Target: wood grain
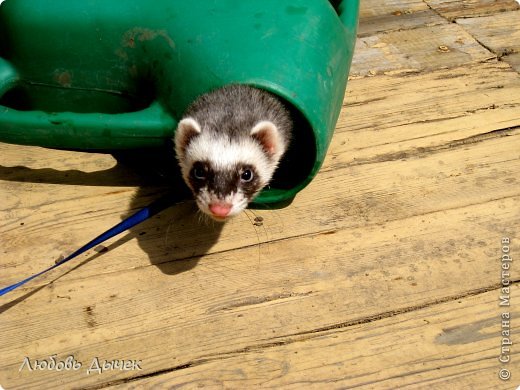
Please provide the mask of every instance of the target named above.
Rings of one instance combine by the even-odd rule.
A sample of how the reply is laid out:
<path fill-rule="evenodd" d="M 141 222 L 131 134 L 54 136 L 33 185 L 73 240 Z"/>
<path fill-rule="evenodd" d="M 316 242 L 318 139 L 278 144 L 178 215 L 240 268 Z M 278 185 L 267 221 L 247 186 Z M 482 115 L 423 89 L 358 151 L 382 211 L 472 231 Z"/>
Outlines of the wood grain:
<path fill-rule="evenodd" d="M 327 171 L 336 159 L 360 162 L 376 158 L 385 159 L 382 155 L 389 154 L 398 157 L 400 152 L 404 158 L 412 149 L 418 151 L 422 148 L 433 148 L 486 134 L 493 131 L 517 126 L 520 120 L 520 77 L 506 64 L 494 60 L 488 63 L 478 64 L 422 74 L 392 75 L 356 80 L 351 80 L 345 98 L 345 107 L 340 116 L 329 155 L 330 159 L 325 162 L 323 169 Z"/>
<path fill-rule="evenodd" d="M 482 44 L 500 56 L 520 52 L 520 11 L 512 11 L 484 17 L 464 19 L 457 20 L 457 24 L 461 25 L 465 29 L 471 34 Z"/>
<path fill-rule="evenodd" d="M 435 12 L 428 7 L 426 3 L 421 0 L 387 0 L 383 1 L 373 0 L 364 0 L 360 2 L 359 24 L 358 35 L 362 37 L 382 32 L 386 32 L 409 29 L 427 25 L 446 24 L 446 20 L 441 17 Z"/>
<path fill-rule="evenodd" d="M 500 188 L 500 197 L 519 195 L 520 187 L 515 174 L 520 168 L 517 152 L 520 139 L 520 130 L 500 134 L 495 138 L 482 142 L 462 144 L 457 148 L 441 148 L 424 155 L 399 156 L 393 161 L 379 158 L 359 165 L 334 159 L 335 168 L 322 173 L 290 208 L 258 213 L 264 217 L 264 226 L 256 229 L 245 215 L 227 225 L 220 231 L 212 226 L 201 223 L 187 205 L 171 209 L 134 229 L 105 253 L 91 252 L 78 260 L 93 258 L 79 270 L 62 277 L 66 279 L 155 265 L 168 268 L 168 261 L 191 258 L 192 267 L 203 254 L 251 246 L 260 252 L 262 244 L 302 235 L 371 223 L 375 224 L 444 209 L 489 201 L 497 198 L 497 188 Z M 61 207 L 68 211 L 61 214 L 62 224 L 49 221 L 61 204 L 41 207 L 23 227 L 40 226 L 25 237 L 18 229 L 2 230 L 5 264 L 3 274 L 6 285 L 19 280 L 21 274 L 29 274 L 52 264 L 56 256 L 69 252 L 102 231 L 100 223 L 108 227 L 119 220 L 119 214 L 110 212 L 110 204 L 123 200 L 127 193 L 117 193 L 107 197 L 86 199 L 87 204 L 98 203 L 98 208 L 90 207 L 87 219 L 79 201 L 62 202 Z M 54 274 L 35 281 L 31 288 L 54 279 Z M 8 223 L 16 226 L 15 217 L 6 216 Z M 35 256 L 42 248 L 48 251 L 46 256 Z M 59 275 L 74 266 L 66 265 Z M 467 153 L 470 146 L 473 152 Z"/>
<path fill-rule="evenodd" d="M 2 314 L 2 343 L 0 347 L 0 377 L 7 388 L 36 388 L 45 383 L 60 381 L 64 385 L 81 387 L 139 375 L 146 375 L 188 365 L 218 356 L 229 356 L 245 350 L 263 349 L 279 342 L 372 319 L 383 318 L 496 288 L 499 282 L 501 237 L 511 237 L 513 254 L 520 250 L 516 228 L 520 223 L 519 196 L 453 209 L 448 209 L 402 220 L 376 224 L 270 243 L 258 258 L 258 248 L 252 247 L 203 257 L 195 268 L 179 272 L 187 264 L 169 263 L 170 275 L 152 267 L 102 274 L 79 280 L 60 280 L 42 289 L 28 293 L 16 292 L 11 298 L 24 298 Z M 102 359 L 126 358 L 143 360 L 143 370 L 139 372 L 109 372 L 96 376 L 87 376 L 84 372 L 18 371 L 25 356 L 41 360 L 55 353 L 61 358 L 70 353 L 86 365 L 95 357 Z M 520 280 L 520 268 L 512 268 L 511 280 Z"/>
<path fill-rule="evenodd" d="M 115 389 L 182 388 L 237 388 L 237 383 L 246 388 L 282 389 L 346 389 L 366 388 L 389 389 L 403 388 L 426 389 L 465 388 L 478 389 L 511 389 L 511 384 L 498 378 L 499 369 L 506 368 L 515 372 L 520 371 L 519 352 L 511 353 L 512 363 L 502 365 L 498 360 L 501 342 L 501 311 L 497 306 L 498 289 L 483 294 L 445 303 L 377 321 L 302 336 L 289 342 L 263 350 L 254 349 L 201 361 L 188 367 L 135 382 L 131 381 L 110 388 Z M 512 299 L 520 299 L 519 286 L 513 286 Z M 519 309 L 513 309 L 509 314 L 516 318 L 520 313 Z M 516 339 L 519 335 L 518 328 L 514 328 L 511 338 Z"/>
<path fill-rule="evenodd" d="M 194 257 L 194 264 L 201 255 L 243 247 L 260 245 L 272 241 L 362 224 L 368 219 L 375 223 L 441 209 L 456 198 L 456 191 L 470 188 L 471 192 L 454 204 L 460 205 L 494 199 L 497 185 L 506 180 L 515 180 L 518 158 L 502 164 L 502 155 L 506 153 L 513 155 L 519 144 L 518 131 L 492 132 L 519 122 L 519 103 L 511 99 L 520 88 L 518 76 L 504 65 L 493 66 L 484 64 L 470 71 L 463 67 L 457 72 L 474 75 L 460 78 L 458 82 L 468 88 L 453 87 L 454 71 L 437 73 L 426 92 L 428 76 L 415 76 L 404 79 L 390 77 L 361 80 L 354 82 L 351 89 L 359 93 L 347 96 L 347 102 L 362 99 L 366 91 L 373 90 L 392 95 L 387 99 L 365 105 L 355 105 L 347 128 L 339 128 L 322 171 L 308 189 L 302 192 L 290 208 L 254 212 L 265 219 L 262 227 L 254 226 L 246 214 L 223 227 L 198 221 L 193 204 L 187 203 L 173 208 L 136 228 L 109 247 L 110 252 L 98 254 L 91 252 L 83 258 L 94 255 L 101 260 L 87 263 L 81 269 L 81 274 L 72 273 L 63 277 L 68 278 L 165 263 L 170 261 Z M 29 274 L 50 265 L 57 258 L 70 252 L 120 220 L 121 216 L 151 201 L 158 189 L 151 187 L 114 189 L 110 187 L 69 185 L 66 193 L 60 185 L 17 182 L 8 182 L 4 198 L 17 200 L 24 194 L 23 201 L 14 214 L 8 209 L 3 212 L 1 231 L 7 261 L 4 267 L 5 283 L 14 282 L 23 274 Z M 415 204 L 415 199 L 423 197 L 422 191 L 437 193 L 435 202 Z M 393 122 L 390 116 L 397 98 L 401 110 Z M 481 177 L 489 177 L 493 168 L 503 172 L 493 180 L 485 182 Z M 380 126 L 372 126 L 373 111 L 380 111 Z M 440 111 L 446 114 L 441 126 L 432 121 Z M 508 189 L 508 195 L 519 194 L 517 182 Z M 391 172 L 405 172 L 410 182 Z M 348 203 L 357 207 L 345 206 L 345 190 L 349 193 Z M 503 121 L 492 122 L 498 111 Z M 465 151 L 474 143 L 474 155 Z M 488 110 L 488 104 L 496 104 L 496 110 Z M 486 140 L 495 148 L 489 153 Z M 362 180 L 377 177 L 377 183 Z M 420 189 L 415 188 L 417 182 L 423 183 Z M 34 253 L 46 253 L 41 258 Z M 437 186 L 444 179 L 445 186 Z M 52 277 L 34 283 L 43 283 Z"/>
<path fill-rule="evenodd" d="M 441 15 L 451 21 L 460 18 L 475 17 L 482 16 L 520 9 L 520 6 L 516 0 L 425 0 L 426 3 L 433 9 Z"/>
<path fill-rule="evenodd" d="M 72 262 L 0 299 L 0 385 L 6 389 L 77 388 L 367 388 L 513 388 L 520 372 L 516 342 L 519 332 L 512 319 L 512 381 L 502 383 L 498 378 L 500 346 L 500 262 L 502 237 L 510 237 L 513 259 L 520 251 L 519 237 L 520 215 L 520 78 L 518 74 L 518 13 L 509 1 L 362 0 L 358 48 L 338 126 L 321 172 L 292 204 L 277 210 L 250 210 L 225 225 L 202 222 L 192 201 L 182 202 Z M 0 286 L 10 284 L 51 264 L 167 191 L 172 184 L 169 167 L 176 163 L 157 155 L 115 156 L 0 144 Z M 44 360 L 55 353 L 58 360 L 72 355 L 84 365 L 79 371 L 19 370 L 24 358 Z M 93 358 L 140 360 L 142 370 L 86 374 Z M 513 319 L 518 317 L 520 270 L 513 261 L 511 270 Z M 262 224 L 253 224 L 255 215 L 263 217 Z"/>
<path fill-rule="evenodd" d="M 271 241 L 267 244 L 218 253 L 200 258 L 195 267 L 194 259 L 164 264 L 162 269 L 148 266 L 118 271 L 112 265 L 137 260 L 139 249 L 131 242 L 106 254 L 110 266 L 94 261 L 86 266 L 42 289 L 19 291 L 9 299 L 24 299 L 3 313 L 2 329 L 4 338 L 0 352 L 0 376 L 15 388 L 17 382 L 25 388 L 56 380 L 79 384 L 104 383 L 115 378 L 131 377 L 132 373 L 112 373 L 95 378 L 82 375 L 47 372 L 14 375 L 25 354 L 40 359 L 53 353 L 71 353 L 86 362 L 101 354 L 107 359 L 122 355 L 147 362 L 147 372 L 155 372 L 218 355 L 275 342 L 282 336 L 313 331 L 378 315 L 383 312 L 403 310 L 496 285 L 496 263 L 489 260 L 498 256 L 501 236 L 510 236 L 514 243 L 520 222 L 518 172 L 518 132 L 512 135 L 424 156 L 351 167 L 344 183 L 338 182 L 338 171 L 319 183 L 311 194 L 323 193 L 321 210 L 313 210 L 303 225 L 313 220 L 329 230 L 322 233 Z M 30 316 L 43 321 L 23 323 Z M 112 340 L 113 346 L 104 345 L 100 353 L 103 340 Z M 161 249 L 155 240 L 151 247 Z M 520 249 L 515 243 L 514 254 Z"/>
<path fill-rule="evenodd" d="M 356 45 L 356 51 L 354 56 L 350 74 L 350 79 L 362 76 L 373 76 L 379 73 L 405 73 L 436 70 L 442 68 L 451 68 L 467 64 L 486 61 L 496 56 L 484 48 L 460 26 L 454 24 L 426 27 L 375 35 L 359 38 Z"/>

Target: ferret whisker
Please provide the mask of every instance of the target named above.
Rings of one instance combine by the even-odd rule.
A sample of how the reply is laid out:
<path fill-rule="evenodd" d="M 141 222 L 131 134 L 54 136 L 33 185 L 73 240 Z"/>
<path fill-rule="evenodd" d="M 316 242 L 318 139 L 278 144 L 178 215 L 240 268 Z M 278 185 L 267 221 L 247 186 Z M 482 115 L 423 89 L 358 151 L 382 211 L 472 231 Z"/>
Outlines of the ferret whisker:
<path fill-rule="evenodd" d="M 281 217 L 279 213 L 272 212 L 274 213 L 270 213 L 270 215 L 276 216 L 280 222 L 282 229 L 283 232 L 285 229 L 284 219 Z M 257 203 L 258 205 L 267 210 L 272 211 L 276 209 L 271 205 L 266 203 Z M 267 231 L 264 226 L 264 232 L 265 230 L 267 240 L 269 240 L 268 232 Z M 268 244 L 268 246 L 268 256 L 270 248 Z"/>
<path fill-rule="evenodd" d="M 176 219 L 172 217 L 167 226 L 166 232 L 165 235 L 164 245 L 167 249 L 168 243 L 168 241 L 170 230 L 175 220 Z"/>
<path fill-rule="evenodd" d="M 197 217 L 197 221 L 199 225 L 208 225 L 207 221 L 207 217 L 205 213 L 204 213 L 199 209 L 197 209 L 196 213 Z"/>
<path fill-rule="evenodd" d="M 257 230 L 256 231 L 256 226 L 253 219 L 249 216 L 248 212 L 250 212 L 254 215 L 253 211 L 248 209 L 244 209 L 244 213 L 249 220 L 255 232 L 257 238 L 258 256 L 258 264 L 260 264 L 261 260 L 261 242 L 259 234 Z"/>
<path fill-rule="evenodd" d="M 267 231 L 266 227 L 262 221 L 263 221 L 263 217 L 259 216 L 254 210 L 251 210 L 252 213 L 255 217 L 255 221 L 257 217 L 258 218 L 260 219 L 260 223 L 265 235 L 266 243 L 267 243 L 268 255 L 270 252 L 270 247 L 269 243 L 270 239 L 268 229 Z"/>

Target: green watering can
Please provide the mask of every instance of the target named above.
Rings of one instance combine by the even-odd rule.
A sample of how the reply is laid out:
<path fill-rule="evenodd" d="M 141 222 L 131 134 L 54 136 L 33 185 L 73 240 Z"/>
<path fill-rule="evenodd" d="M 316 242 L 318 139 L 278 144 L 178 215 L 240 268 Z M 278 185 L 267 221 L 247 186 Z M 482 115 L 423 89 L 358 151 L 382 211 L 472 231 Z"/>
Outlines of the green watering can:
<path fill-rule="evenodd" d="M 287 201 L 312 180 L 323 162 L 342 104 L 356 36 L 359 0 L 151 0 L 7 0 L 0 5 L 0 142 L 76 150 L 107 151 L 165 146 L 172 137 L 178 121 L 189 104 L 202 94 L 231 83 L 247 84 L 270 91 L 284 100 L 292 110 L 296 125 L 291 148 L 282 161 L 274 182 L 255 199 L 258 204 Z"/>

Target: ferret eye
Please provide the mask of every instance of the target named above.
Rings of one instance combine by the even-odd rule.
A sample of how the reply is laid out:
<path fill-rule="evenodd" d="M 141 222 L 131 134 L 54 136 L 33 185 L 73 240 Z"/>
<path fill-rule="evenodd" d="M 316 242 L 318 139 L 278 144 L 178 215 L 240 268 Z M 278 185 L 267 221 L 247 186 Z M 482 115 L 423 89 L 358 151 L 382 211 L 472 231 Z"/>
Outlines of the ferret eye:
<path fill-rule="evenodd" d="M 245 169 L 241 174 L 241 181 L 244 182 L 248 182 L 252 181 L 253 177 L 253 172 L 249 169 Z"/>
<path fill-rule="evenodd" d="M 198 165 L 195 165 L 192 169 L 192 175 L 195 179 L 200 180 L 205 180 L 207 177 L 207 173 L 206 169 L 202 166 Z"/>

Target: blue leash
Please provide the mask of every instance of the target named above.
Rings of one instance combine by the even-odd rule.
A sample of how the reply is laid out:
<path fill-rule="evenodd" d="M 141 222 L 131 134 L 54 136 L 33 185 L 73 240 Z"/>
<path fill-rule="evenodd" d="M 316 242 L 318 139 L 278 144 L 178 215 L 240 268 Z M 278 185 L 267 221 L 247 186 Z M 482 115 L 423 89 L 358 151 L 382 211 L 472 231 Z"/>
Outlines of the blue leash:
<path fill-rule="evenodd" d="M 15 289 L 69 261 L 81 254 L 107 240 L 121 233 L 146 220 L 156 214 L 172 205 L 176 200 L 172 195 L 168 195 L 157 200 L 137 212 L 103 233 L 86 244 L 65 258 L 56 263 L 52 266 L 21 281 L 7 287 L 0 289 L 0 297 Z"/>

